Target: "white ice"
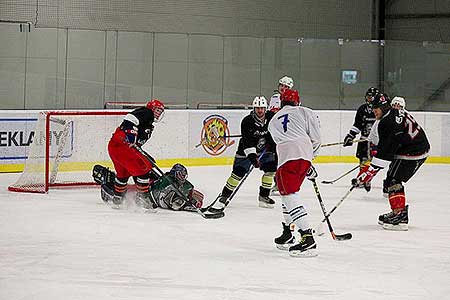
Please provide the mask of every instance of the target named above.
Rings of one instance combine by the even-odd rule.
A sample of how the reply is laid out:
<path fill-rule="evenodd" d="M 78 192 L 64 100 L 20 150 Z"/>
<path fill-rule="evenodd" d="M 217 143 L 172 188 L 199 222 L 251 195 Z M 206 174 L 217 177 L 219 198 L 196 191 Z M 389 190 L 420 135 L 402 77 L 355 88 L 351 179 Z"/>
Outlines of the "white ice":
<path fill-rule="evenodd" d="M 261 173 L 254 171 L 227 209 L 224 219 L 207 220 L 195 214 L 160 210 L 153 214 L 144 214 L 129 210 L 114 210 L 101 203 L 98 188 L 52 190 L 46 195 L 13 193 L 7 191 L 7 186 L 17 178 L 19 174 L 0 174 L 0 300 L 93 299 L 206 299 L 308 299 L 384 299 L 450 299 L 450 165 L 425 164 L 406 186 L 407 201 L 410 205 L 410 226 L 407 232 L 384 231 L 377 223 L 378 215 L 389 211 L 388 201 L 382 197 L 381 184 L 384 174 L 378 174 L 374 181 L 374 187 L 370 193 L 360 190 L 353 191 L 330 218 L 336 233 L 352 232 L 353 240 L 334 242 L 326 230 L 324 237 L 316 237 L 320 256 L 313 258 L 290 258 L 286 252 L 275 249 L 272 239 L 281 233 L 280 197 L 275 197 L 277 204 L 275 209 L 258 208 L 256 200 Z M 206 195 L 207 203 L 213 200 L 220 191 L 231 170 L 230 166 L 214 167 L 191 167 L 189 178 Z M 326 206 L 330 209 L 349 188 L 350 175 L 331 185 L 319 185 Z M 310 183 L 305 180 L 301 193 L 310 213 L 309 217 L 311 225 L 316 225 L 321 218 L 321 211 Z M 332 179 L 352 168 L 352 164 L 318 164 L 319 181 Z"/>

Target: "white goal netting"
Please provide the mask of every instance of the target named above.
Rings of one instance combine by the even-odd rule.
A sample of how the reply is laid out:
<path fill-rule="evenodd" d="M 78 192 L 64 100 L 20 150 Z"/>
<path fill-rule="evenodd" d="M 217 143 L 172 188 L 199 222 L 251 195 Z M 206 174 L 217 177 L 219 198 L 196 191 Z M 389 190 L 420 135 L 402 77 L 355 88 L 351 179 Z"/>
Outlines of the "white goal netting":
<path fill-rule="evenodd" d="M 46 193 L 51 186 L 74 186 L 94 184 L 91 174 L 92 167 L 96 164 L 110 165 L 107 147 L 110 138 L 115 129 L 120 123 L 126 112 L 122 111 L 58 111 L 50 112 L 40 112 L 38 119 L 23 172 L 15 184 L 10 186 L 8 190 L 20 192 L 31 192 Z"/>

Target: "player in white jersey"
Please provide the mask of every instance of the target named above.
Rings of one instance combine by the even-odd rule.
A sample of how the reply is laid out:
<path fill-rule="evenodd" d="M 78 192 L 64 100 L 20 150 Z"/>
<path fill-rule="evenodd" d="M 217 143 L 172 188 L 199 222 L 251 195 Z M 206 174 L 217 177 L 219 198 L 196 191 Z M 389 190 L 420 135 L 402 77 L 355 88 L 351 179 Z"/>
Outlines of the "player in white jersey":
<path fill-rule="evenodd" d="M 276 247 L 282 250 L 289 250 L 289 255 L 304 257 L 317 255 L 315 242 L 312 234 L 312 230 L 307 220 L 307 213 L 299 193 L 300 187 L 306 176 L 310 179 L 317 177 L 317 173 L 311 163 L 313 159 L 318 153 L 321 144 L 320 127 L 318 116 L 310 109 L 305 107 L 299 106 L 299 96 L 297 90 L 287 89 L 281 96 L 282 108 L 273 116 L 268 128 L 273 139 L 277 145 L 278 161 L 278 168 L 276 174 L 276 179 L 278 187 L 282 200 L 282 209 L 285 222 L 283 224 L 283 234 L 279 237 L 275 238 Z M 301 240 L 296 244 L 290 228 L 290 223 L 294 223 L 297 227 L 301 236 Z"/>
<path fill-rule="evenodd" d="M 280 78 L 278 82 L 278 85 L 277 90 L 274 90 L 274 93 L 271 98 L 269 104 L 269 110 L 275 112 L 277 112 L 281 107 L 281 103 L 280 96 L 283 91 L 287 89 L 291 89 L 294 85 L 293 79 L 291 77 L 285 76 L 281 78 Z"/>

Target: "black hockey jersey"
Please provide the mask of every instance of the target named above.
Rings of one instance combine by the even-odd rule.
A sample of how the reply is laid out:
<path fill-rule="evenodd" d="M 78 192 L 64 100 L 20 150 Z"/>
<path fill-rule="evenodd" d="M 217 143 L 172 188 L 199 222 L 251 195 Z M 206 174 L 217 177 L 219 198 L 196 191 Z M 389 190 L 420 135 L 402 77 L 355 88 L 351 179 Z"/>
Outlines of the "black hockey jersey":
<path fill-rule="evenodd" d="M 357 110 L 353 126 L 352 125 L 351 131 L 356 135 L 360 133 L 361 133 L 361 138 L 367 138 L 369 134 L 373 124 L 375 121 L 375 116 L 371 107 L 366 103 L 364 103 Z"/>
<path fill-rule="evenodd" d="M 273 112 L 269 111 L 266 112 L 265 119 L 263 122 L 258 119 L 253 111 L 243 119 L 241 123 L 241 134 L 242 136 L 239 142 L 238 149 L 236 153 L 236 157 L 246 157 L 249 153 L 253 152 L 260 153 L 264 150 L 271 152 L 275 152 L 276 145 L 273 140 L 268 131 L 268 124 L 274 114 Z"/>
<path fill-rule="evenodd" d="M 153 125 L 154 119 L 154 115 L 152 110 L 145 107 L 141 107 L 132 111 L 125 116 L 123 121 L 120 126 L 121 130 L 133 129 L 133 127 L 137 127 L 138 131 L 137 140 L 137 144 L 141 146 L 150 138 L 154 127 Z"/>
<path fill-rule="evenodd" d="M 378 125 L 378 132 L 379 136 L 378 151 L 374 158 L 386 161 L 391 161 L 394 159 L 402 159 L 415 160 L 424 158 L 427 156 L 430 149 L 430 145 L 425 133 L 421 126 L 417 123 L 410 113 L 405 110 L 390 109 L 381 119 Z"/>

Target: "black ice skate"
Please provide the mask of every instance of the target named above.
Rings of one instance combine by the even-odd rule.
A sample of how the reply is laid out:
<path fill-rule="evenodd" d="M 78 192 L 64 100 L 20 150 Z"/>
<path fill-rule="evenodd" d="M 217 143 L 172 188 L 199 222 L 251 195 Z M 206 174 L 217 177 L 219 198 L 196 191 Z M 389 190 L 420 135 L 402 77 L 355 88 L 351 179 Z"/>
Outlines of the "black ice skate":
<path fill-rule="evenodd" d="M 274 239 L 277 248 L 281 250 L 289 250 L 289 247 L 293 246 L 295 242 L 295 238 L 291 230 L 289 225 L 286 225 L 283 221 L 282 226 L 283 226 L 283 230 L 282 234 L 278 237 Z"/>
<path fill-rule="evenodd" d="M 225 208 L 228 204 L 228 197 L 223 196 L 220 194 L 213 203 L 213 204 L 206 208 L 207 209 L 203 211 L 206 212 L 208 212 L 214 214 L 218 214 L 223 212 Z"/>
<path fill-rule="evenodd" d="M 382 225 L 384 230 L 403 231 L 407 231 L 408 229 L 408 205 L 406 205 L 404 209 L 398 213 L 393 213 L 395 212 L 388 213 L 379 217 L 379 221 L 382 216 L 385 216 L 383 220 L 383 224 Z"/>
<path fill-rule="evenodd" d="M 259 207 L 266 208 L 274 208 L 275 202 L 275 201 L 268 196 L 262 196 L 260 194 L 258 199 L 259 201 Z"/>
<path fill-rule="evenodd" d="M 155 211 L 158 206 L 154 201 L 150 193 L 151 192 L 144 192 L 146 193 L 138 192 L 136 194 L 135 201 L 136 205 L 141 208 L 145 211 L 147 212 L 151 212 Z"/>
<path fill-rule="evenodd" d="M 301 235 L 301 239 L 299 243 L 294 245 L 289 248 L 289 255 L 295 257 L 314 257 L 318 255 L 317 251 L 317 247 L 314 238 L 313 239 L 312 229 L 308 229 L 304 231 L 300 230 L 299 231 Z"/>

